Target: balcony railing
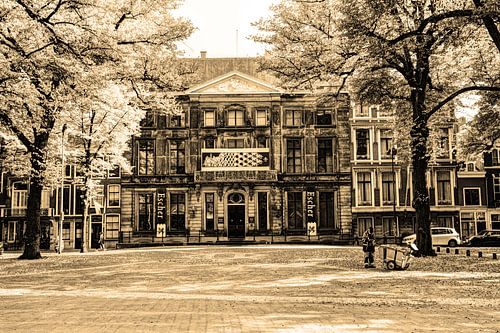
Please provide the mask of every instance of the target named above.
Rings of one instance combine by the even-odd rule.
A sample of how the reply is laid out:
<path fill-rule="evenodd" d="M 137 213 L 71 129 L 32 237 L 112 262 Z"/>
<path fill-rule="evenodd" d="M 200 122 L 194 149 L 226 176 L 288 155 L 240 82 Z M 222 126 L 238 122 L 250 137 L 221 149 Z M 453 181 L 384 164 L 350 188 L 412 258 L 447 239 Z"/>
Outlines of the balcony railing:
<path fill-rule="evenodd" d="M 14 217 L 18 216 L 22 217 L 26 216 L 27 210 L 27 208 L 21 207 L 18 207 L 14 208 L 2 208 L 2 212 L 1 216 L 8 217 Z M 52 208 L 41 208 L 40 213 L 41 216 L 53 216 L 54 209 Z"/>
<path fill-rule="evenodd" d="M 202 149 L 201 153 L 202 155 L 202 162 L 201 171 L 218 171 L 223 170 L 236 171 L 251 170 L 249 171 L 264 170 L 270 170 L 270 153 L 269 148 L 238 148 L 234 149 L 226 148 L 219 148 L 215 149 Z"/>

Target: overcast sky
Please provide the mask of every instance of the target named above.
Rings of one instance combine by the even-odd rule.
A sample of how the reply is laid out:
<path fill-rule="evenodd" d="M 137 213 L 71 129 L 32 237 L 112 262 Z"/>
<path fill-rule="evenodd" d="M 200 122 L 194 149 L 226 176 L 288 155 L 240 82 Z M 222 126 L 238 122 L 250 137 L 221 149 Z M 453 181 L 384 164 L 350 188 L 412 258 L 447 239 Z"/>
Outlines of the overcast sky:
<path fill-rule="evenodd" d="M 251 27 L 251 23 L 256 21 L 260 18 L 270 15 L 269 7 L 279 0 L 184 0 L 184 4 L 177 12 L 177 14 L 189 18 L 193 24 L 197 29 L 189 39 L 179 45 L 179 48 L 185 51 L 185 57 L 199 57 L 200 51 L 207 51 L 207 57 L 240 57 L 260 55 L 264 50 L 263 46 L 259 45 L 248 39 L 248 37 L 256 32 L 255 28 Z"/>

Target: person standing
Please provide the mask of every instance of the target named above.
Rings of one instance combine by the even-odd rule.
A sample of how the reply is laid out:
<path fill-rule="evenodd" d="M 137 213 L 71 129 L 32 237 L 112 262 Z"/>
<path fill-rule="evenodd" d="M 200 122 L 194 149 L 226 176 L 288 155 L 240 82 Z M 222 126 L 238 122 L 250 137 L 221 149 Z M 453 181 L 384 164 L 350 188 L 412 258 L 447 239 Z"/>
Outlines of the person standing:
<path fill-rule="evenodd" d="M 99 250 L 103 250 L 104 252 L 105 248 L 104 241 L 104 236 L 102 232 L 100 232 L 99 235 Z"/>
<path fill-rule="evenodd" d="M 375 242 L 375 236 L 374 232 L 373 227 L 369 227 L 369 229 L 364 232 L 362 239 L 363 244 L 364 260 L 364 264 L 365 268 L 374 268 L 375 266 L 374 262 Z"/>

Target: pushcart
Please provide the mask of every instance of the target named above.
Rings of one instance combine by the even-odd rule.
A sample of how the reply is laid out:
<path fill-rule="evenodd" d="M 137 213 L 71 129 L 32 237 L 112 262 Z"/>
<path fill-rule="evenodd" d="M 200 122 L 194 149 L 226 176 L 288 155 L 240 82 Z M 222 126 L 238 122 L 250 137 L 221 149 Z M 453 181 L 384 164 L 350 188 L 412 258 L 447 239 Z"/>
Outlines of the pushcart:
<path fill-rule="evenodd" d="M 397 246 L 393 245 L 383 245 L 379 246 L 379 255 L 383 260 L 383 265 L 385 269 L 392 270 L 406 270 L 410 265 L 411 260 L 413 251 L 416 251 L 416 247 L 412 243 L 412 246 L 406 247 Z"/>

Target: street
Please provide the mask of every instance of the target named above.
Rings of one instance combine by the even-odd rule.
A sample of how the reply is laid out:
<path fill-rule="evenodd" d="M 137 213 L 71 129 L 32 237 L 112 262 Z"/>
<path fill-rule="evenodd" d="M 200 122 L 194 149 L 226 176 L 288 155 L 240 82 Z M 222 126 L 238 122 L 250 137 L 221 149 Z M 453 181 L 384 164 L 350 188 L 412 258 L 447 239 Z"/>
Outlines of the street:
<path fill-rule="evenodd" d="M 436 258 L 415 258 L 407 271 L 388 271 L 383 269 L 380 260 L 376 260 L 377 268 L 367 270 L 363 268 L 361 247 L 268 245 L 237 247 L 208 246 L 123 250 L 111 250 L 106 252 L 49 254 L 44 259 L 35 261 L 20 261 L 10 252 L 0 257 L 1 280 L 0 285 L 0 331 L 7 332 L 326 332 L 500 332 L 500 264 L 499 260 L 441 253 Z"/>

